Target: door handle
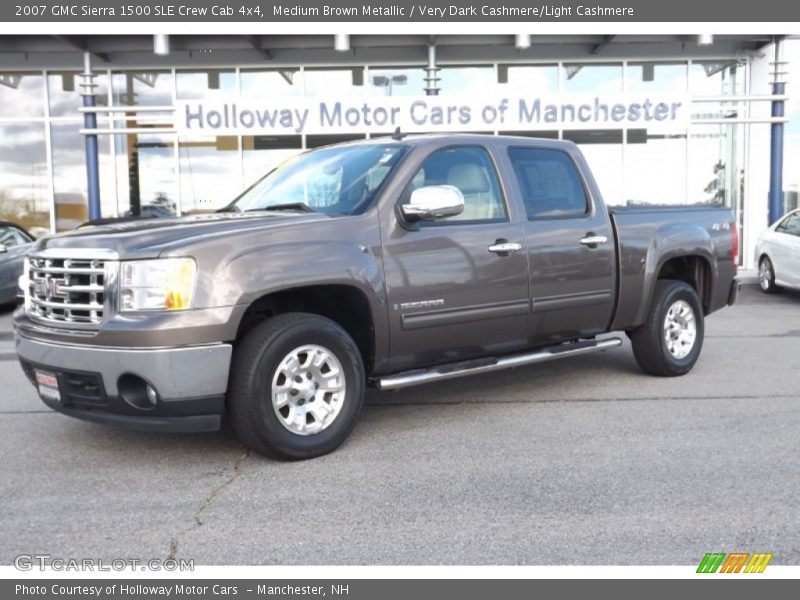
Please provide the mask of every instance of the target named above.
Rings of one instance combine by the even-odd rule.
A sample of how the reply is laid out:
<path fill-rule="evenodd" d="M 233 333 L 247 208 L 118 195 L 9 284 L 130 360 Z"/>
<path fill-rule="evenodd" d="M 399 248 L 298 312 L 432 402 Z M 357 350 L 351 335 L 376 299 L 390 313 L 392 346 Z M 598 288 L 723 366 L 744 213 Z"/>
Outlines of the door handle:
<path fill-rule="evenodd" d="M 503 240 L 498 240 L 493 245 L 488 246 L 488 251 L 499 255 L 500 256 L 507 256 L 522 249 L 522 244 L 515 242 L 510 242 Z"/>
<path fill-rule="evenodd" d="M 608 239 L 606 236 L 598 235 L 588 235 L 579 241 L 581 245 L 587 246 L 591 248 L 607 243 Z"/>

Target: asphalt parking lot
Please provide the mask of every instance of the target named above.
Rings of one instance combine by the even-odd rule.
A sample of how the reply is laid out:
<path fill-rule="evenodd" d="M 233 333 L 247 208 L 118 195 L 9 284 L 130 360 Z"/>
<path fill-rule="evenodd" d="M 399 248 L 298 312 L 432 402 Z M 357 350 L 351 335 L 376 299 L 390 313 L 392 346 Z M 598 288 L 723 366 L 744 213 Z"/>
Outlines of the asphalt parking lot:
<path fill-rule="evenodd" d="M 706 551 L 774 552 L 773 564 L 800 564 L 800 293 L 768 297 L 747 285 L 737 305 L 709 317 L 703 355 L 691 375 L 675 379 L 652 378 L 638 371 L 628 345 L 600 354 L 391 393 L 373 393 L 350 440 L 334 454 L 307 462 L 281 464 L 247 452 L 229 433 L 187 436 L 135 433 L 77 421 L 48 411 L 25 379 L 13 355 L 9 310 L 0 311 L 0 496 L 4 501 L 0 523 L 0 563 L 9 564 L 20 553 L 45 553 L 60 557 L 192 558 L 199 564 L 697 564 Z"/>

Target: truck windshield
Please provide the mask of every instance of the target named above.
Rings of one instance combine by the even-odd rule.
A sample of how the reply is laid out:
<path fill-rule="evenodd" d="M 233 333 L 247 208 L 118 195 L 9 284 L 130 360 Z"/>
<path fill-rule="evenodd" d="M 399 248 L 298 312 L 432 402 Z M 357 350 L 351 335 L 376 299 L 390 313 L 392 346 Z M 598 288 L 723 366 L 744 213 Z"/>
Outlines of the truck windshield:
<path fill-rule="evenodd" d="M 329 147 L 305 153 L 291 159 L 259 180 L 232 203 L 227 210 L 241 211 L 270 210 L 293 210 L 324 213 L 334 215 L 352 215 L 361 213 L 371 205 L 378 189 L 407 150 L 407 146 L 395 143 L 370 143 L 345 146 Z"/>

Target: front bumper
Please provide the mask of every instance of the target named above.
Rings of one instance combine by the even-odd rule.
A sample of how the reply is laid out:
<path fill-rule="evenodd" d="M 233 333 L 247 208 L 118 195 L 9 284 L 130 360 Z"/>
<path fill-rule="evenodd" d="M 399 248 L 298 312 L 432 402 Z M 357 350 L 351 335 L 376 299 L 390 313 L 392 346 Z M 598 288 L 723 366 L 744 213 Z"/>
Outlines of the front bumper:
<path fill-rule="evenodd" d="M 15 340 L 17 353 L 26 375 L 36 385 L 35 373 L 37 369 L 56 375 L 61 401 L 43 398 L 44 403 L 57 411 L 82 419 L 127 427 L 132 429 L 182 432 L 219 430 L 223 411 L 232 351 L 232 345 L 222 343 L 170 348 L 114 348 L 58 343 L 34 339 L 16 332 Z M 136 401 L 136 394 L 131 392 L 130 380 L 149 384 L 157 393 L 155 405 Z"/>

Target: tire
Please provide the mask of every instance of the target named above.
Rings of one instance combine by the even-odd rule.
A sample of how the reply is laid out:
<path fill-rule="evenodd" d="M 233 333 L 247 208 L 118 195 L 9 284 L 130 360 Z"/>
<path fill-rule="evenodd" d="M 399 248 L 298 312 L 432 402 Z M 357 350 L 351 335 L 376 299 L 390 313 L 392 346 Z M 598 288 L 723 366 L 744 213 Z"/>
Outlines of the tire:
<path fill-rule="evenodd" d="M 700 300 L 694 288 L 685 282 L 673 280 L 659 280 L 656 286 L 646 323 L 631 333 L 631 340 L 635 358 L 640 367 L 649 374 L 666 377 L 683 375 L 690 371 L 699 357 L 704 337 L 704 319 Z"/>
<path fill-rule="evenodd" d="M 228 409 L 235 434 L 242 443 L 260 453 L 273 458 L 295 460 L 312 458 L 331 452 L 343 443 L 354 427 L 364 401 L 365 385 L 365 370 L 358 348 L 347 332 L 335 322 L 317 315 L 304 313 L 287 313 L 269 319 L 259 324 L 242 339 L 234 351 L 228 391 Z M 316 368 L 313 361 L 321 363 Z"/>
<path fill-rule="evenodd" d="M 777 293 L 780 289 L 775 282 L 775 270 L 770 258 L 765 255 L 759 260 L 759 282 L 761 290 L 765 293 L 770 294 Z"/>

